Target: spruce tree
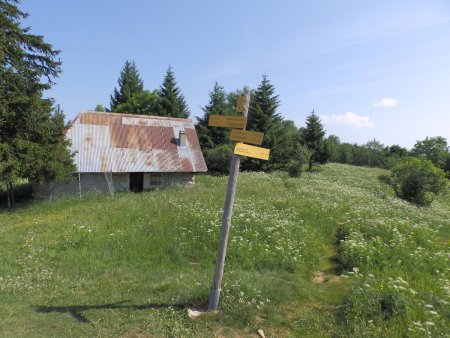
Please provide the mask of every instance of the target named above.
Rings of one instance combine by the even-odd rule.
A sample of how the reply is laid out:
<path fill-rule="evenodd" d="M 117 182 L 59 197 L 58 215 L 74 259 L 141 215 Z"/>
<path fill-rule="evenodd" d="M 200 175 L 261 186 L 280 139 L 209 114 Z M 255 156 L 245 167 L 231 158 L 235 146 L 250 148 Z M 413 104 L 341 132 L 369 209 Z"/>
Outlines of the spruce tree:
<path fill-rule="evenodd" d="M 272 150 L 271 156 L 268 162 L 249 158 L 244 162 L 242 166 L 244 170 L 260 171 L 261 170 L 273 170 L 277 167 L 275 160 L 274 151 L 277 152 L 276 145 L 282 133 L 282 119 L 280 115 L 277 111 L 280 103 L 279 96 L 275 94 L 275 88 L 270 82 L 267 75 L 264 74 L 261 82 L 257 89 L 252 92 L 249 110 L 249 114 L 247 126 L 247 130 L 251 130 L 255 131 L 264 132 L 264 137 L 262 147 L 268 148 Z"/>
<path fill-rule="evenodd" d="M 202 118 L 197 117 L 196 130 L 199 139 L 200 145 L 204 155 L 207 166 L 210 171 L 225 173 L 229 170 L 229 163 L 232 153 L 232 149 L 231 142 L 229 138 L 229 132 L 226 128 L 212 127 L 208 126 L 208 123 L 210 115 L 230 115 L 232 111 L 227 101 L 227 95 L 225 92 L 223 87 L 216 82 L 212 91 L 210 91 L 209 98 L 210 96 L 209 102 L 206 106 L 202 108 L 204 114 Z"/>
<path fill-rule="evenodd" d="M 177 86 L 174 73 L 171 66 L 169 66 L 166 73 L 162 84 L 158 92 L 158 98 L 159 96 L 157 114 L 161 116 L 168 116 L 184 118 L 188 118 L 190 114 L 184 97 L 180 90 Z"/>
<path fill-rule="evenodd" d="M 135 63 L 134 61 L 131 62 L 127 60 L 120 74 L 118 81 L 119 89 L 115 88 L 113 93 L 110 97 L 110 108 L 112 112 L 116 111 L 117 107 L 121 104 L 127 103 L 131 100 L 132 96 L 143 92 L 144 88 L 142 79 L 141 79 Z"/>
<path fill-rule="evenodd" d="M 311 114 L 307 116 L 306 123 L 306 128 L 302 129 L 302 138 L 301 143 L 309 149 L 311 154 L 308 165 L 310 171 L 314 163 L 319 162 L 324 158 L 323 154 L 324 150 L 324 141 L 325 131 L 318 115 L 315 114 L 314 109 Z"/>
<path fill-rule="evenodd" d="M 42 99 L 43 91 L 51 88 L 53 81 L 61 71 L 61 63 L 58 57 L 59 51 L 53 49 L 52 45 L 45 42 L 42 36 L 31 34 L 29 27 L 21 28 L 21 21 L 27 18 L 28 14 L 23 12 L 16 6 L 19 2 L 15 0 L 1 0 L 0 5 L 0 179 L 7 185 L 8 194 L 15 180 L 19 178 L 31 180 L 65 176 L 73 169 L 71 156 L 62 137 L 55 137 L 56 125 L 52 115 L 52 99 Z M 57 170 L 57 162 L 63 166 Z M 43 157 L 47 167 L 45 171 Z M 56 170 L 62 174 L 55 174 Z"/>
<path fill-rule="evenodd" d="M 204 114 L 201 118 L 197 117 L 196 131 L 199 138 L 200 146 L 204 149 L 211 149 L 219 145 L 230 143 L 227 130 L 226 128 L 213 127 L 209 127 L 208 123 L 210 115 L 230 115 L 226 99 L 226 94 L 223 87 L 216 82 L 213 89 L 209 94 L 209 103 L 204 107 L 202 107 Z"/>

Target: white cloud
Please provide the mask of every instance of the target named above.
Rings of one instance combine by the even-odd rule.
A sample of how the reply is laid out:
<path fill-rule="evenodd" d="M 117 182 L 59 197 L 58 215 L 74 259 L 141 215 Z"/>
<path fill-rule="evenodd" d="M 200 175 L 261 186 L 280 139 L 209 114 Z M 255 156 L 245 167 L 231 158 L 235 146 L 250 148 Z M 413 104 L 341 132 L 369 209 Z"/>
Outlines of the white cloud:
<path fill-rule="evenodd" d="M 391 98 L 384 98 L 374 104 L 374 106 L 389 107 L 393 107 L 397 105 L 398 101 L 398 100 Z"/>
<path fill-rule="evenodd" d="M 347 126 L 358 128 L 370 128 L 375 126 L 374 122 L 370 120 L 369 116 L 360 116 L 352 112 L 346 112 L 345 114 L 339 115 L 322 115 L 320 116 L 323 122 L 328 125 Z"/>

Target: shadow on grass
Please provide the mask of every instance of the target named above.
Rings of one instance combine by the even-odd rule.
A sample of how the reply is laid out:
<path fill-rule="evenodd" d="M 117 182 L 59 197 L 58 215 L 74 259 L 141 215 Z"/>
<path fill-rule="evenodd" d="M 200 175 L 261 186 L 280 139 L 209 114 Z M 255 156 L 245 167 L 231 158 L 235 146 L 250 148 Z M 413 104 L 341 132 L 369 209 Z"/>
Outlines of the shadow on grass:
<path fill-rule="evenodd" d="M 36 311 L 40 313 L 49 313 L 53 312 L 58 313 L 69 313 L 73 318 L 82 323 L 91 323 L 89 319 L 84 316 L 83 311 L 91 310 L 114 309 L 140 310 L 173 308 L 182 310 L 187 308 L 192 305 L 187 303 L 165 304 L 153 304 L 151 303 L 139 305 L 124 305 L 129 301 L 122 301 L 120 302 L 107 304 L 97 305 L 79 305 L 57 306 L 36 306 Z"/>
<path fill-rule="evenodd" d="M 31 184 L 23 183 L 25 184 L 20 184 L 14 185 L 13 190 L 13 199 L 11 202 L 11 209 L 8 209 L 7 194 L 4 190 L 0 188 L 0 212 L 6 212 L 16 210 L 25 207 L 29 205 L 33 202 L 32 193 L 32 188 Z"/>

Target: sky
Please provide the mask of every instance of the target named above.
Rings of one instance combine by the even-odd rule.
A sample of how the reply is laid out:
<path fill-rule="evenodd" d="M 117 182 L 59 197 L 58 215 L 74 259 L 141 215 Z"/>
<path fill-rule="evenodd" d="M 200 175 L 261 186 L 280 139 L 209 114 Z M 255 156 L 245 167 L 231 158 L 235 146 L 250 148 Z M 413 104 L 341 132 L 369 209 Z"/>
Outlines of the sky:
<path fill-rule="evenodd" d="M 110 98 L 126 60 L 134 60 L 147 90 L 159 89 L 169 64 L 173 68 L 177 82 L 188 104 L 192 119 L 203 114 L 202 107 L 208 103 L 209 95 L 216 81 L 229 92 L 245 87 L 257 88 L 265 73 L 274 86 L 281 102 L 279 113 L 286 119 L 294 121 L 297 127 L 304 127 L 306 118 L 313 110 L 320 116 L 328 135 L 337 135 L 342 142 L 363 144 L 375 138 L 385 145 L 397 144 L 409 148 L 426 137 L 443 136 L 450 142 L 450 0 L 365 0 L 316 1 L 292 0 L 231 0 L 225 1 L 203 0 L 178 1 L 170 0 L 82 0 L 72 1 L 50 0 L 22 0 L 18 8 L 30 14 L 24 25 L 31 27 L 32 34 L 43 35 L 46 41 L 61 51 L 62 73 L 46 96 L 54 98 L 64 111 L 68 120 L 73 119 L 80 111 L 93 110 L 98 103 L 109 108 Z"/>

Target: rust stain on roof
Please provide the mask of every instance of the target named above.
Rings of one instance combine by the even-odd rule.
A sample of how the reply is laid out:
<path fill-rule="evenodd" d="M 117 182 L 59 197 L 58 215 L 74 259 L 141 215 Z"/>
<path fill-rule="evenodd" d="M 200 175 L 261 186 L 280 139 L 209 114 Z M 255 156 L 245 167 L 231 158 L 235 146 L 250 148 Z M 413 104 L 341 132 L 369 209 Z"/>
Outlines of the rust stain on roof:
<path fill-rule="evenodd" d="M 72 142 L 71 150 L 76 152 L 75 161 L 79 172 L 103 172 L 107 171 L 120 172 L 205 172 L 207 169 L 192 121 L 187 119 L 126 114 L 93 112 L 87 112 L 78 114 L 65 134 Z M 179 131 L 185 131 L 187 136 L 187 143 L 185 147 L 179 147 Z"/>
<path fill-rule="evenodd" d="M 93 113 L 91 114 L 81 114 L 80 119 L 80 123 L 84 124 L 99 125 L 108 125 L 109 123 L 109 118 L 106 116 L 100 113 Z"/>

